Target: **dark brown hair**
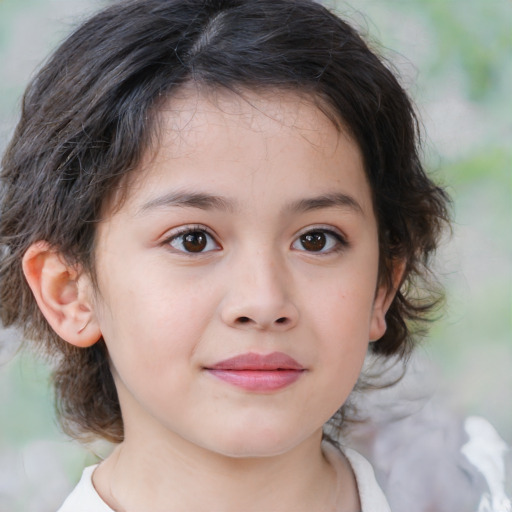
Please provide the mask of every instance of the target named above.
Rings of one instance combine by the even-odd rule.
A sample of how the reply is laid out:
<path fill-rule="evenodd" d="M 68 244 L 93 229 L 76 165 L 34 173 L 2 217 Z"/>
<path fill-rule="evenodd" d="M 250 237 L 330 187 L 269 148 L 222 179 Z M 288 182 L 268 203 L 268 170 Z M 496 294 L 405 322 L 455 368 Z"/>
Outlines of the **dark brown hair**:
<path fill-rule="evenodd" d="M 65 428 L 76 436 L 92 433 L 117 442 L 123 439 L 123 427 L 118 400 L 103 341 L 83 350 L 60 340 L 45 321 L 24 278 L 21 266 L 22 256 L 31 244 L 42 239 L 93 275 L 94 236 L 104 203 L 136 167 L 152 139 L 158 106 L 184 84 L 192 82 L 208 88 L 226 88 L 235 92 L 284 89 L 304 93 L 323 106 L 336 124 L 348 130 L 361 149 L 372 192 L 379 230 L 381 280 L 390 284 L 392 264 L 400 259 L 407 264 L 403 282 L 387 314 L 387 332 L 371 349 L 382 356 L 406 355 L 413 343 L 412 329 L 425 318 L 438 298 L 418 284 L 428 278 L 428 266 L 447 215 L 447 196 L 426 176 L 418 155 L 418 125 L 410 100 L 392 72 L 367 46 L 355 30 L 321 5 L 309 0 L 133 0 L 116 3 L 88 20 L 63 42 L 29 85 L 24 95 L 21 119 L 2 162 L 0 298 L 2 324 L 22 326 L 27 339 L 34 340 L 56 359 L 55 384 L 59 413 Z"/>

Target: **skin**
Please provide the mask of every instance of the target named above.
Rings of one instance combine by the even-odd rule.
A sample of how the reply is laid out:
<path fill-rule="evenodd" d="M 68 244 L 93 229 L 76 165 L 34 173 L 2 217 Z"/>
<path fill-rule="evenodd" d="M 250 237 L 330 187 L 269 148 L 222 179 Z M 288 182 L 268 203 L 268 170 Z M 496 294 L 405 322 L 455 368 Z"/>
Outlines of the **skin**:
<path fill-rule="evenodd" d="M 62 259 L 43 243 L 29 249 L 23 265 L 39 304 L 55 330 L 68 342 L 87 347 L 102 335 L 107 345 L 125 424 L 125 439 L 94 473 L 94 484 L 105 501 L 115 510 L 171 510 L 272 510 L 293 511 L 359 510 L 355 480 L 346 462 L 336 474 L 320 448 L 323 424 L 345 402 L 359 375 L 369 342 L 385 333 L 385 315 L 393 294 L 378 285 L 378 241 L 377 224 L 358 146 L 307 99 L 291 93 L 267 95 L 222 93 L 200 94 L 189 90 L 172 100 L 161 113 L 161 129 L 155 151 L 149 152 L 129 184 L 128 195 L 120 207 L 108 212 L 98 228 L 96 255 L 98 290 L 94 290 L 88 277 L 66 267 Z M 206 369 L 223 360 L 245 353 L 266 354 L 277 351 L 293 357 L 304 369 L 296 381 L 280 390 L 248 391 L 216 378 Z M 184 242 L 183 229 L 201 236 L 200 252 L 189 252 L 191 245 Z M 302 236 L 308 233 L 326 244 L 318 251 Z M 59 286 L 44 286 L 59 274 Z"/>

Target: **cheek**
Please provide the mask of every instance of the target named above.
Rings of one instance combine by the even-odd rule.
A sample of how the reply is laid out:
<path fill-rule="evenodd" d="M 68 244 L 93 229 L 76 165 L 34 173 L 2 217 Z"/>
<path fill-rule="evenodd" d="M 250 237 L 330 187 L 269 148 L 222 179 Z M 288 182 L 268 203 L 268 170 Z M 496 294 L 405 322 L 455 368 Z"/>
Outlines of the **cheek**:
<path fill-rule="evenodd" d="M 322 288 L 322 293 L 318 293 L 315 301 L 310 302 L 308 316 L 314 326 L 315 331 L 313 335 L 317 340 L 317 355 L 328 370 L 326 376 L 339 392 L 342 402 L 357 380 L 368 348 L 374 296 L 374 282 L 368 278 L 363 286 L 360 279 L 341 279 Z"/>
<path fill-rule="evenodd" d="M 171 360 L 178 362 L 181 355 L 190 355 L 200 341 L 205 329 L 215 312 L 215 299 L 207 288 L 201 285 L 194 286 L 172 277 L 149 272 L 140 272 L 140 278 L 127 280 L 121 279 L 121 274 L 112 275 L 103 294 L 104 299 L 97 307 L 97 315 L 101 330 L 114 364 L 136 366 L 142 363 L 155 369 Z"/>
<path fill-rule="evenodd" d="M 310 302 L 309 310 L 314 310 L 318 325 L 322 326 L 332 334 L 347 335 L 351 334 L 357 339 L 361 336 L 366 336 L 369 329 L 375 295 L 375 282 L 366 276 L 362 280 L 355 274 L 342 276 L 338 279 L 333 279 L 317 291 L 315 300 Z"/>

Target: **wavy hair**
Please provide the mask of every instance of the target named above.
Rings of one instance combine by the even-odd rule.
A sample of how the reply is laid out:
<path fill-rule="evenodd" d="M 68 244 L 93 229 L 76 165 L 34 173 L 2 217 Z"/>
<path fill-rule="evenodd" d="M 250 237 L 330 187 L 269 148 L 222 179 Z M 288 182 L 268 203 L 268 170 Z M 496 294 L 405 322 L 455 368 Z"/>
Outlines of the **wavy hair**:
<path fill-rule="evenodd" d="M 21 118 L 2 161 L 0 223 L 0 314 L 4 326 L 22 326 L 25 336 L 56 360 L 54 378 L 59 416 L 66 431 L 77 437 L 100 436 L 117 443 L 123 439 L 123 425 L 116 390 L 109 368 L 107 351 L 103 340 L 85 350 L 66 343 L 52 331 L 37 306 L 20 268 L 23 254 L 34 241 L 45 240 L 68 259 L 94 274 L 95 230 L 105 203 L 135 169 L 153 140 L 159 106 L 185 84 L 194 83 L 207 88 L 224 88 L 236 92 L 285 90 L 305 94 L 318 104 L 339 128 L 347 129 L 360 148 L 373 197 L 379 232 L 381 283 L 391 283 L 393 265 L 398 261 L 406 262 L 403 282 L 387 314 L 387 333 L 370 347 L 381 356 L 406 355 L 417 338 L 417 331 L 440 297 L 422 283 L 430 282 L 429 264 L 448 216 L 446 193 L 428 178 L 420 161 L 418 124 L 411 101 L 390 68 L 371 50 L 353 27 L 313 0 L 129 0 L 116 3 L 90 18 L 64 41 L 30 83 L 24 95 Z"/>

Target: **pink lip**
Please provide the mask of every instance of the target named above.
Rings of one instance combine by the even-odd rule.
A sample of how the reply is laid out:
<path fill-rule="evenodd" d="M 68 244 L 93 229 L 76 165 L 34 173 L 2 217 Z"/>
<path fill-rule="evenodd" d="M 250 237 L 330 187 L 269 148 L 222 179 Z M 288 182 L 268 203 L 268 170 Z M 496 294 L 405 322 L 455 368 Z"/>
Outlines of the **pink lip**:
<path fill-rule="evenodd" d="M 247 390 L 260 392 L 277 390 L 289 386 L 299 378 L 306 369 L 292 358 L 284 353 L 274 352 L 274 353 L 263 355 L 252 353 L 243 354 L 238 356 L 221 361 L 210 367 L 204 369 L 219 379 L 236 386 Z"/>

